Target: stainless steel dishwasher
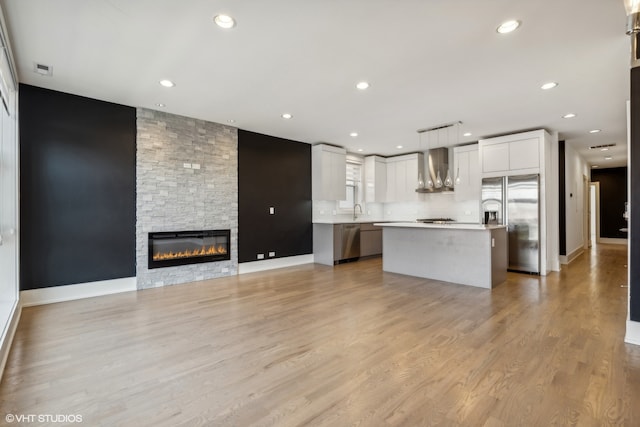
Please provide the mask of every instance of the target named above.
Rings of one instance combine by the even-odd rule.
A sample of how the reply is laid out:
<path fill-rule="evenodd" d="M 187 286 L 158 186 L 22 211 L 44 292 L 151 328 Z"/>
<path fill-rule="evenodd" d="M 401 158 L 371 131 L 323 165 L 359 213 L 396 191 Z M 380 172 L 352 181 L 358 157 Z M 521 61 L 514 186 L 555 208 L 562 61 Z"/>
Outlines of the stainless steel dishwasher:
<path fill-rule="evenodd" d="M 348 260 L 356 259 L 360 257 L 360 224 L 340 224 L 341 247 L 340 256 L 337 262 L 340 262 Z"/>

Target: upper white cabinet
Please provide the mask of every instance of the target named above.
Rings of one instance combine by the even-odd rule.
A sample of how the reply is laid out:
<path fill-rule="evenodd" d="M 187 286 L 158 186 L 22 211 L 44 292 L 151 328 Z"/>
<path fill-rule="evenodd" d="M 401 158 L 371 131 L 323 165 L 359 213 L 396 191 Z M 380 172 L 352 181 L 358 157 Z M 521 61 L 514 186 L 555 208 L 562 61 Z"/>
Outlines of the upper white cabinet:
<path fill-rule="evenodd" d="M 544 154 L 543 149 L 544 145 L 545 131 L 541 130 L 481 140 L 479 142 L 479 152 L 482 177 L 511 175 L 533 173 L 540 173 L 540 168 L 544 161 Z"/>
<path fill-rule="evenodd" d="M 396 202 L 415 201 L 419 200 L 419 193 L 414 192 L 418 184 L 418 177 L 420 173 L 424 178 L 424 157 L 423 153 L 416 153 L 412 154 L 386 158 L 387 174 L 387 187 L 386 202 Z"/>
<path fill-rule="evenodd" d="M 454 196 L 455 200 L 479 200 L 481 196 L 481 182 L 478 143 L 466 146 L 454 147 L 454 166 L 452 171 L 454 179 L 459 178 L 459 183 L 456 182 Z"/>
<path fill-rule="evenodd" d="M 346 200 L 346 149 L 324 144 L 320 144 L 312 146 L 312 200 Z"/>
<path fill-rule="evenodd" d="M 509 171 L 509 142 L 504 143 L 487 144 L 483 147 L 482 166 L 482 172 L 485 173 Z"/>
<path fill-rule="evenodd" d="M 365 202 L 370 203 L 381 203 L 386 201 L 387 183 L 387 167 L 386 158 L 378 156 L 367 156 L 364 160 Z"/>

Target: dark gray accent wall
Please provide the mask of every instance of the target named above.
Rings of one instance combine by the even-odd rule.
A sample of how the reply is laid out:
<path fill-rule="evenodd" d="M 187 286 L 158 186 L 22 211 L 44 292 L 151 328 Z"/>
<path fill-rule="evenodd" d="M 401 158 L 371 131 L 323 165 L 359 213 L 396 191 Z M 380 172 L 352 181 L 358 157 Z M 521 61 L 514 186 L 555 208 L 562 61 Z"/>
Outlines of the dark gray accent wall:
<path fill-rule="evenodd" d="M 135 182 L 136 110 L 133 108 L 21 84 L 19 95 L 20 133 L 20 272 L 21 290 L 73 284 L 135 276 Z"/>
<path fill-rule="evenodd" d="M 623 218 L 624 208 L 624 204 L 627 200 L 627 167 L 616 168 L 600 169 L 591 171 L 591 182 L 600 182 L 600 236 L 606 238 L 620 238 L 624 239 L 628 237 L 628 233 L 619 230 L 628 226 L 627 221 Z"/>
<path fill-rule="evenodd" d="M 566 206 L 567 202 L 566 195 L 566 163 L 565 141 L 559 141 L 559 206 L 559 255 L 566 256 L 566 233 L 567 235 L 566 226 Z"/>
<path fill-rule="evenodd" d="M 632 68 L 631 73 L 630 116 L 630 153 L 629 164 L 632 165 L 629 186 L 630 184 L 630 224 L 640 224 L 640 68 Z M 640 227 L 631 227 L 629 235 L 630 260 L 629 265 L 630 273 L 630 320 L 640 322 Z"/>
<path fill-rule="evenodd" d="M 239 232 L 238 236 L 239 262 L 258 261 L 257 254 L 264 254 L 265 259 L 269 259 L 269 252 L 275 252 L 275 258 L 308 254 L 312 254 L 312 212 L 311 189 L 311 145 L 246 131 L 239 129 L 238 134 L 238 222 Z M 272 206 L 275 212 L 272 216 L 268 211 Z"/>

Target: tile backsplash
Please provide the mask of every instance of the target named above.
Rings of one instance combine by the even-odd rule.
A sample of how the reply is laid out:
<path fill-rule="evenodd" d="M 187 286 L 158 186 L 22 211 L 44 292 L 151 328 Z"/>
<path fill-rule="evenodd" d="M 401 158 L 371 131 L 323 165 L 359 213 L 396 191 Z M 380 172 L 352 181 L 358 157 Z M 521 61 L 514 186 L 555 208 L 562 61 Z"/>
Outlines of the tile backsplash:
<path fill-rule="evenodd" d="M 414 221 L 419 218 L 433 218 L 440 217 L 453 219 L 458 222 L 475 223 L 480 223 L 480 200 L 456 201 L 453 194 L 438 193 L 421 195 L 425 200 L 413 202 L 371 203 L 362 203 L 363 214 L 358 214 L 358 220 L 385 221 Z M 338 203 L 334 201 L 313 201 L 313 221 L 329 221 L 333 222 L 348 221 L 353 220 L 353 213 L 341 211 L 338 207 Z"/>

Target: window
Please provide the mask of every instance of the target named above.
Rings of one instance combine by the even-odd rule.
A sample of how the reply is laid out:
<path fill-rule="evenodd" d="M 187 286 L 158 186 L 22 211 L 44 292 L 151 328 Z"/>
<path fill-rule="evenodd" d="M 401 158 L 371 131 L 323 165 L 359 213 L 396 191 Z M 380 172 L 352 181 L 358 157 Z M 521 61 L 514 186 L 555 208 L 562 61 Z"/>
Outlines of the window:
<path fill-rule="evenodd" d="M 353 212 L 354 205 L 361 202 L 362 198 L 361 192 L 362 170 L 362 163 L 360 159 L 353 159 L 347 158 L 346 165 L 346 193 L 347 197 L 346 200 L 339 201 L 338 207 L 341 212 Z"/>

